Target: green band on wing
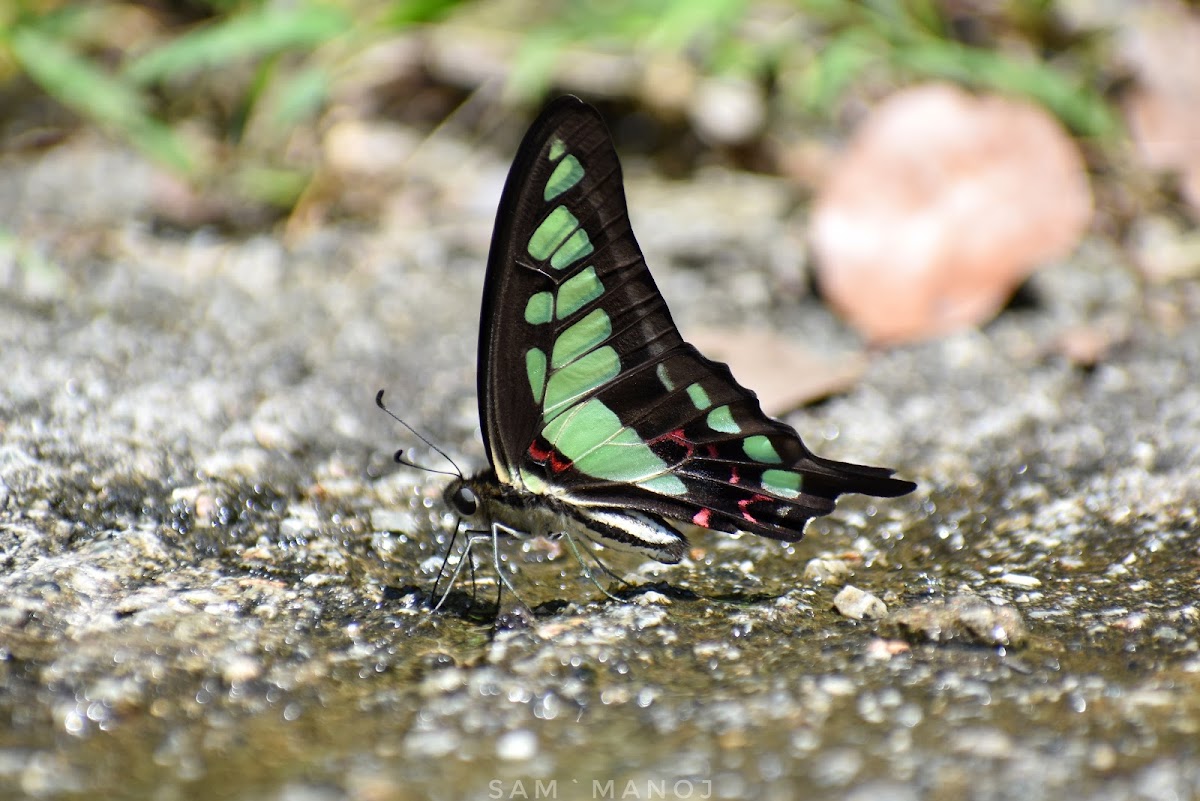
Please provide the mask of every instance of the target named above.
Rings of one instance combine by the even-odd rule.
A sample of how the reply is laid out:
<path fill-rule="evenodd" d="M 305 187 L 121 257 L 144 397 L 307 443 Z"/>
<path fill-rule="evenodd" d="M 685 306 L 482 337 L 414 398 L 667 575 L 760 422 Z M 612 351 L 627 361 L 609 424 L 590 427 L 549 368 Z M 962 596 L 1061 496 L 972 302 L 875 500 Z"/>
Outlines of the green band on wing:
<path fill-rule="evenodd" d="M 537 494 L 547 494 L 547 487 L 545 481 L 536 473 L 518 468 L 517 474 L 521 482 L 528 491 Z"/>
<path fill-rule="evenodd" d="M 612 332 L 610 320 L 604 309 L 597 308 L 563 331 L 555 340 L 551 361 L 552 368 L 557 369 L 594 349 L 608 338 Z"/>
<path fill-rule="evenodd" d="M 557 250 L 579 226 L 578 220 L 563 206 L 557 206 L 543 221 L 534 232 L 530 239 L 527 250 L 530 255 L 539 260 L 544 260 Z"/>
<path fill-rule="evenodd" d="M 756 461 L 766 463 L 782 463 L 781 459 L 766 435 L 755 435 L 745 439 L 743 443 L 743 449 L 747 456 Z"/>
<path fill-rule="evenodd" d="M 706 392 L 699 383 L 693 383 L 687 387 L 687 392 L 693 404 L 697 410 L 703 410 L 711 406 L 711 402 Z"/>
<path fill-rule="evenodd" d="M 600 297 L 604 291 L 603 285 L 598 278 L 594 266 L 590 266 L 563 282 L 558 291 L 556 317 L 561 320 L 569 316 L 588 303 Z"/>
<path fill-rule="evenodd" d="M 674 475 L 669 473 L 664 474 L 651 479 L 636 482 L 636 485 L 660 494 L 677 495 L 683 495 L 687 493 L 687 487 L 679 478 Z"/>
<path fill-rule="evenodd" d="M 556 138 L 551 141 L 549 156 L 549 161 L 557 161 L 566 151 L 565 145 L 561 139 Z"/>
<path fill-rule="evenodd" d="M 554 303 L 552 293 L 543 291 L 535 294 L 530 297 L 525 308 L 524 319 L 530 324 L 534 325 L 548 323 L 552 320 Z"/>
<path fill-rule="evenodd" d="M 593 253 L 594 248 L 586 232 L 579 228 L 570 236 L 564 244 L 555 251 L 551 259 L 551 265 L 555 270 L 560 270 L 571 265 Z"/>
<path fill-rule="evenodd" d="M 799 496 L 803 481 L 803 476 L 798 473 L 774 469 L 769 469 L 762 472 L 761 483 L 764 489 L 778 496 L 786 498 L 795 498 Z"/>
<path fill-rule="evenodd" d="M 533 348 L 526 352 L 526 363 L 527 375 L 534 400 L 536 404 L 541 404 L 546 384 L 545 382 L 547 363 L 545 352 L 537 348 Z"/>
<path fill-rule="evenodd" d="M 724 405 L 714 409 L 707 415 L 706 420 L 707 425 L 712 429 L 722 433 L 735 434 L 740 433 L 741 429 L 738 423 L 733 418 L 729 405 Z"/>
<path fill-rule="evenodd" d="M 669 376 L 665 364 L 660 362 L 656 369 L 656 374 L 661 383 L 668 391 L 672 391 L 675 389 L 675 385 Z"/>
<path fill-rule="evenodd" d="M 600 386 L 620 374 L 620 362 L 616 351 L 610 346 L 604 346 L 596 349 L 552 373 L 546 385 L 545 397 L 543 403 L 543 419 L 548 422 L 566 409 L 582 395 Z"/>
<path fill-rule="evenodd" d="M 544 191 L 544 200 L 550 201 L 576 185 L 584 177 L 584 169 L 578 160 L 572 155 L 568 155 L 557 166 L 549 178 Z"/>
<path fill-rule="evenodd" d="M 572 461 L 575 468 L 589 476 L 608 480 L 635 483 L 657 492 L 674 495 L 686 492 L 686 488 L 680 480 L 669 473 L 667 464 L 657 456 L 633 429 L 623 426 L 618 416 L 602 402 L 594 398 L 580 404 L 551 421 L 543 430 L 543 435 L 558 452 Z"/>

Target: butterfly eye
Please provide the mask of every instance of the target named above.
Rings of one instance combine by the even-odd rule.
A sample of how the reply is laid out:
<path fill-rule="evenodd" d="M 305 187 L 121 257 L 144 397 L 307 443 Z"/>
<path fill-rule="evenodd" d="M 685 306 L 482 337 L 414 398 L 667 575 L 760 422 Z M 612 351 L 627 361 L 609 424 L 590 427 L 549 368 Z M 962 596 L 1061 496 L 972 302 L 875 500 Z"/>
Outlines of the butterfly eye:
<path fill-rule="evenodd" d="M 477 509 L 477 500 L 475 494 L 468 488 L 464 486 L 459 488 L 453 495 L 451 501 L 456 511 L 463 516 L 470 516 L 474 515 Z"/>

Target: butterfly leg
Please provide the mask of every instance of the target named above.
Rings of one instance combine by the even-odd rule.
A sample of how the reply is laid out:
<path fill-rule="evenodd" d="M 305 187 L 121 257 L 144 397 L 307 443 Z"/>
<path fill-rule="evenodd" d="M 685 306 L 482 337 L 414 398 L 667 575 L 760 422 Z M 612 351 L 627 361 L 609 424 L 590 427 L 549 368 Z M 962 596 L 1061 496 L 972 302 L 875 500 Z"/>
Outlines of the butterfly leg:
<path fill-rule="evenodd" d="M 478 590 L 478 586 L 476 574 L 476 565 L 475 560 L 473 557 L 469 565 L 471 588 L 472 587 L 468 610 L 474 609 L 477 600 Z"/>
<path fill-rule="evenodd" d="M 471 555 L 472 547 L 476 542 L 482 539 L 486 532 L 468 530 L 464 532 L 466 536 L 466 542 L 459 560 L 447 583 L 446 591 L 432 608 L 431 613 L 437 612 L 445 604 L 465 565 L 471 563 L 472 573 L 474 569 L 473 560 Z M 448 554 L 446 562 L 450 558 Z M 439 570 L 439 581 L 441 574 Z M 455 536 L 457 538 L 457 529 Z"/>
<path fill-rule="evenodd" d="M 594 551 L 589 550 L 587 552 L 598 567 L 607 575 L 614 580 L 627 587 L 635 586 L 625 578 L 618 574 L 606 565 Z"/>
<path fill-rule="evenodd" d="M 623 602 L 618 597 L 602 587 L 585 560 L 583 562 L 583 555 L 570 531 L 563 531 L 563 537 L 566 542 L 566 547 L 571 548 L 571 554 L 582 568 L 584 576 L 611 601 Z M 592 553 L 592 558 L 596 560 L 596 564 L 600 566 L 608 575 L 620 579 L 598 559 Z"/>
<path fill-rule="evenodd" d="M 505 574 L 500 556 L 499 545 L 498 545 L 500 534 L 504 533 L 517 539 L 527 533 L 515 529 L 498 522 L 493 522 L 491 526 L 491 534 L 494 566 L 500 582 L 510 591 L 524 611 L 529 613 L 532 619 L 532 611 Z M 499 609 L 499 599 L 496 605 Z"/>
<path fill-rule="evenodd" d="M 456 519 L 451 538 L 446 550 L 446 557 L 441 564 L 432 589 L 431 597 L 437 597 L 438 593 L 438 588 L 443 576 L 458 537 L 461 523 L 461 519 Z M 453 586 L 453 580 L 450 585 Z"/>
<path fill-rule="evenodd" d="M 579 564 L 586 578 L 609 599 L 615 601 L 624 603 L 624 601 L 610 592 L 599 583 L 594 573 L 584 559 L 580 547 L 571 534 L 567 531 L 566 540 L 568 545 Z M 588 551 L 588 554 L 598 567 L 608 576 L 618 582 L 625 584 L 625 580 L 605 565 L 596 554 Z"/>

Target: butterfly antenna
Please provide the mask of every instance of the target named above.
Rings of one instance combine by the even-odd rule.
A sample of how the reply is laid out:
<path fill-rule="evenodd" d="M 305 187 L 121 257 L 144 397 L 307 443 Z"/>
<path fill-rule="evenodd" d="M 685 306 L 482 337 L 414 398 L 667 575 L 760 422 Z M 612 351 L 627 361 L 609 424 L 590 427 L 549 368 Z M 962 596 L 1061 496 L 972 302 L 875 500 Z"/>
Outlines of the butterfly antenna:
<path fill-rule="evenodd" d="M 394 460 L 398 463 L 428 472 L 445 475 L 455 475 L 461 479 L 465 478 L 462 471 L 450 456 L 443 450 L 401 418 L 388 409 L 383 402 L 385 390 L 380 388 L 375 399 L 376 405 L 389 416 L 408 430 L 421 441 L 447 460 L 454 468 L 453 472 L 434 469 L 414 463 L 403 456 L 403 449 L 397 451 L 394 455 Z"/>
<path fill-rule="evenodd" d="M 461 472 L 455 471 L 454 472 L 435 469 L 427 466 L 415 463 L 404 456 L 404 449 L 398 449 L 393 456 L 393 460 L 397 463 L 420 470 L 431 473 L 452 476 L 458 476 L 460 479 L 464 477 Z"/>

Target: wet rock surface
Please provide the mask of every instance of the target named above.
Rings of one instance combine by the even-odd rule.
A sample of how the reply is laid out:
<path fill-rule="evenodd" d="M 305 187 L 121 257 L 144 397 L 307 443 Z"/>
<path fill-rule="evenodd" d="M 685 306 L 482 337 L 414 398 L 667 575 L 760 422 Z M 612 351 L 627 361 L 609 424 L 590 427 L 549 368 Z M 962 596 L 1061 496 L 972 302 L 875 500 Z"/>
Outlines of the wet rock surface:
<path fill-rule="evenodd" d="M 0 217 L 10 222 L 0 259 L 0 797 L 441 798 L 533 797 L 538 780 L 562 797 L 774 798 L 1175 799 L 1200 797 L 1200 321 L 1200 288 L 1186 283 L 1144 290 L 1102 242 L 1032 279 L 1033 303 L 1011 309 L 984 330 L 876 355 L 861 382 L 844 396 L 789 418 L 820 455 L 894 467 L 921 485 L 914 495 L 886 503 L 850 497 L 795 545 L 690 531 L 689 557 L 674 567 L 603 553 L 629 586 L 599 578 L 622 602 L 604 599 L 558 542 L 504 543 L 512 579 L 536 613 L 526 625 L 494 628 L 496 584 L 488 561 L 452 589 L 438 615 L 428 613 L 447 541 L 440 478 L 392 464 L 396 447 L 431 468 L 445 465 L 373 407 L 375 390 L 387 388 L 389 405 L 472 469 L 482 464 L 473 391 L 476 317 L 486 241 L 506 162 L 454 174 L 450 187 L 410 187 L 379 231 L 333 227 L 298 242 L 154 230 L 145 224 L 143 185 L 126 157 L 90 143 L 71 156 L 73 182 L 46 164 L 10 164 L 0 176 Z M 762 235 L 698 265 L 664 250 L 647 255 L 683 330 L 725 313 L 834 353 L 855 344 L 815 300 L 739 289 L 724 265 L 769 261 Z M 894 640 L 880 622 L 847 620 L 833 608 L 839 585 L 804 578 L 810 559 L 852 562 L 852 583 L 895 609 L 946 603 L 962 592 L 1020 614 L 1029 632 L 1022 647 Z M 1053 353 L 1061 334 L 1100 318 L 1129 334 L 1087 370 Z M 726 227 L 737 208 L 759 208 L 753 181 L 687 188 Z M 638 181 L 628 185 L 637 228 Z"/>

